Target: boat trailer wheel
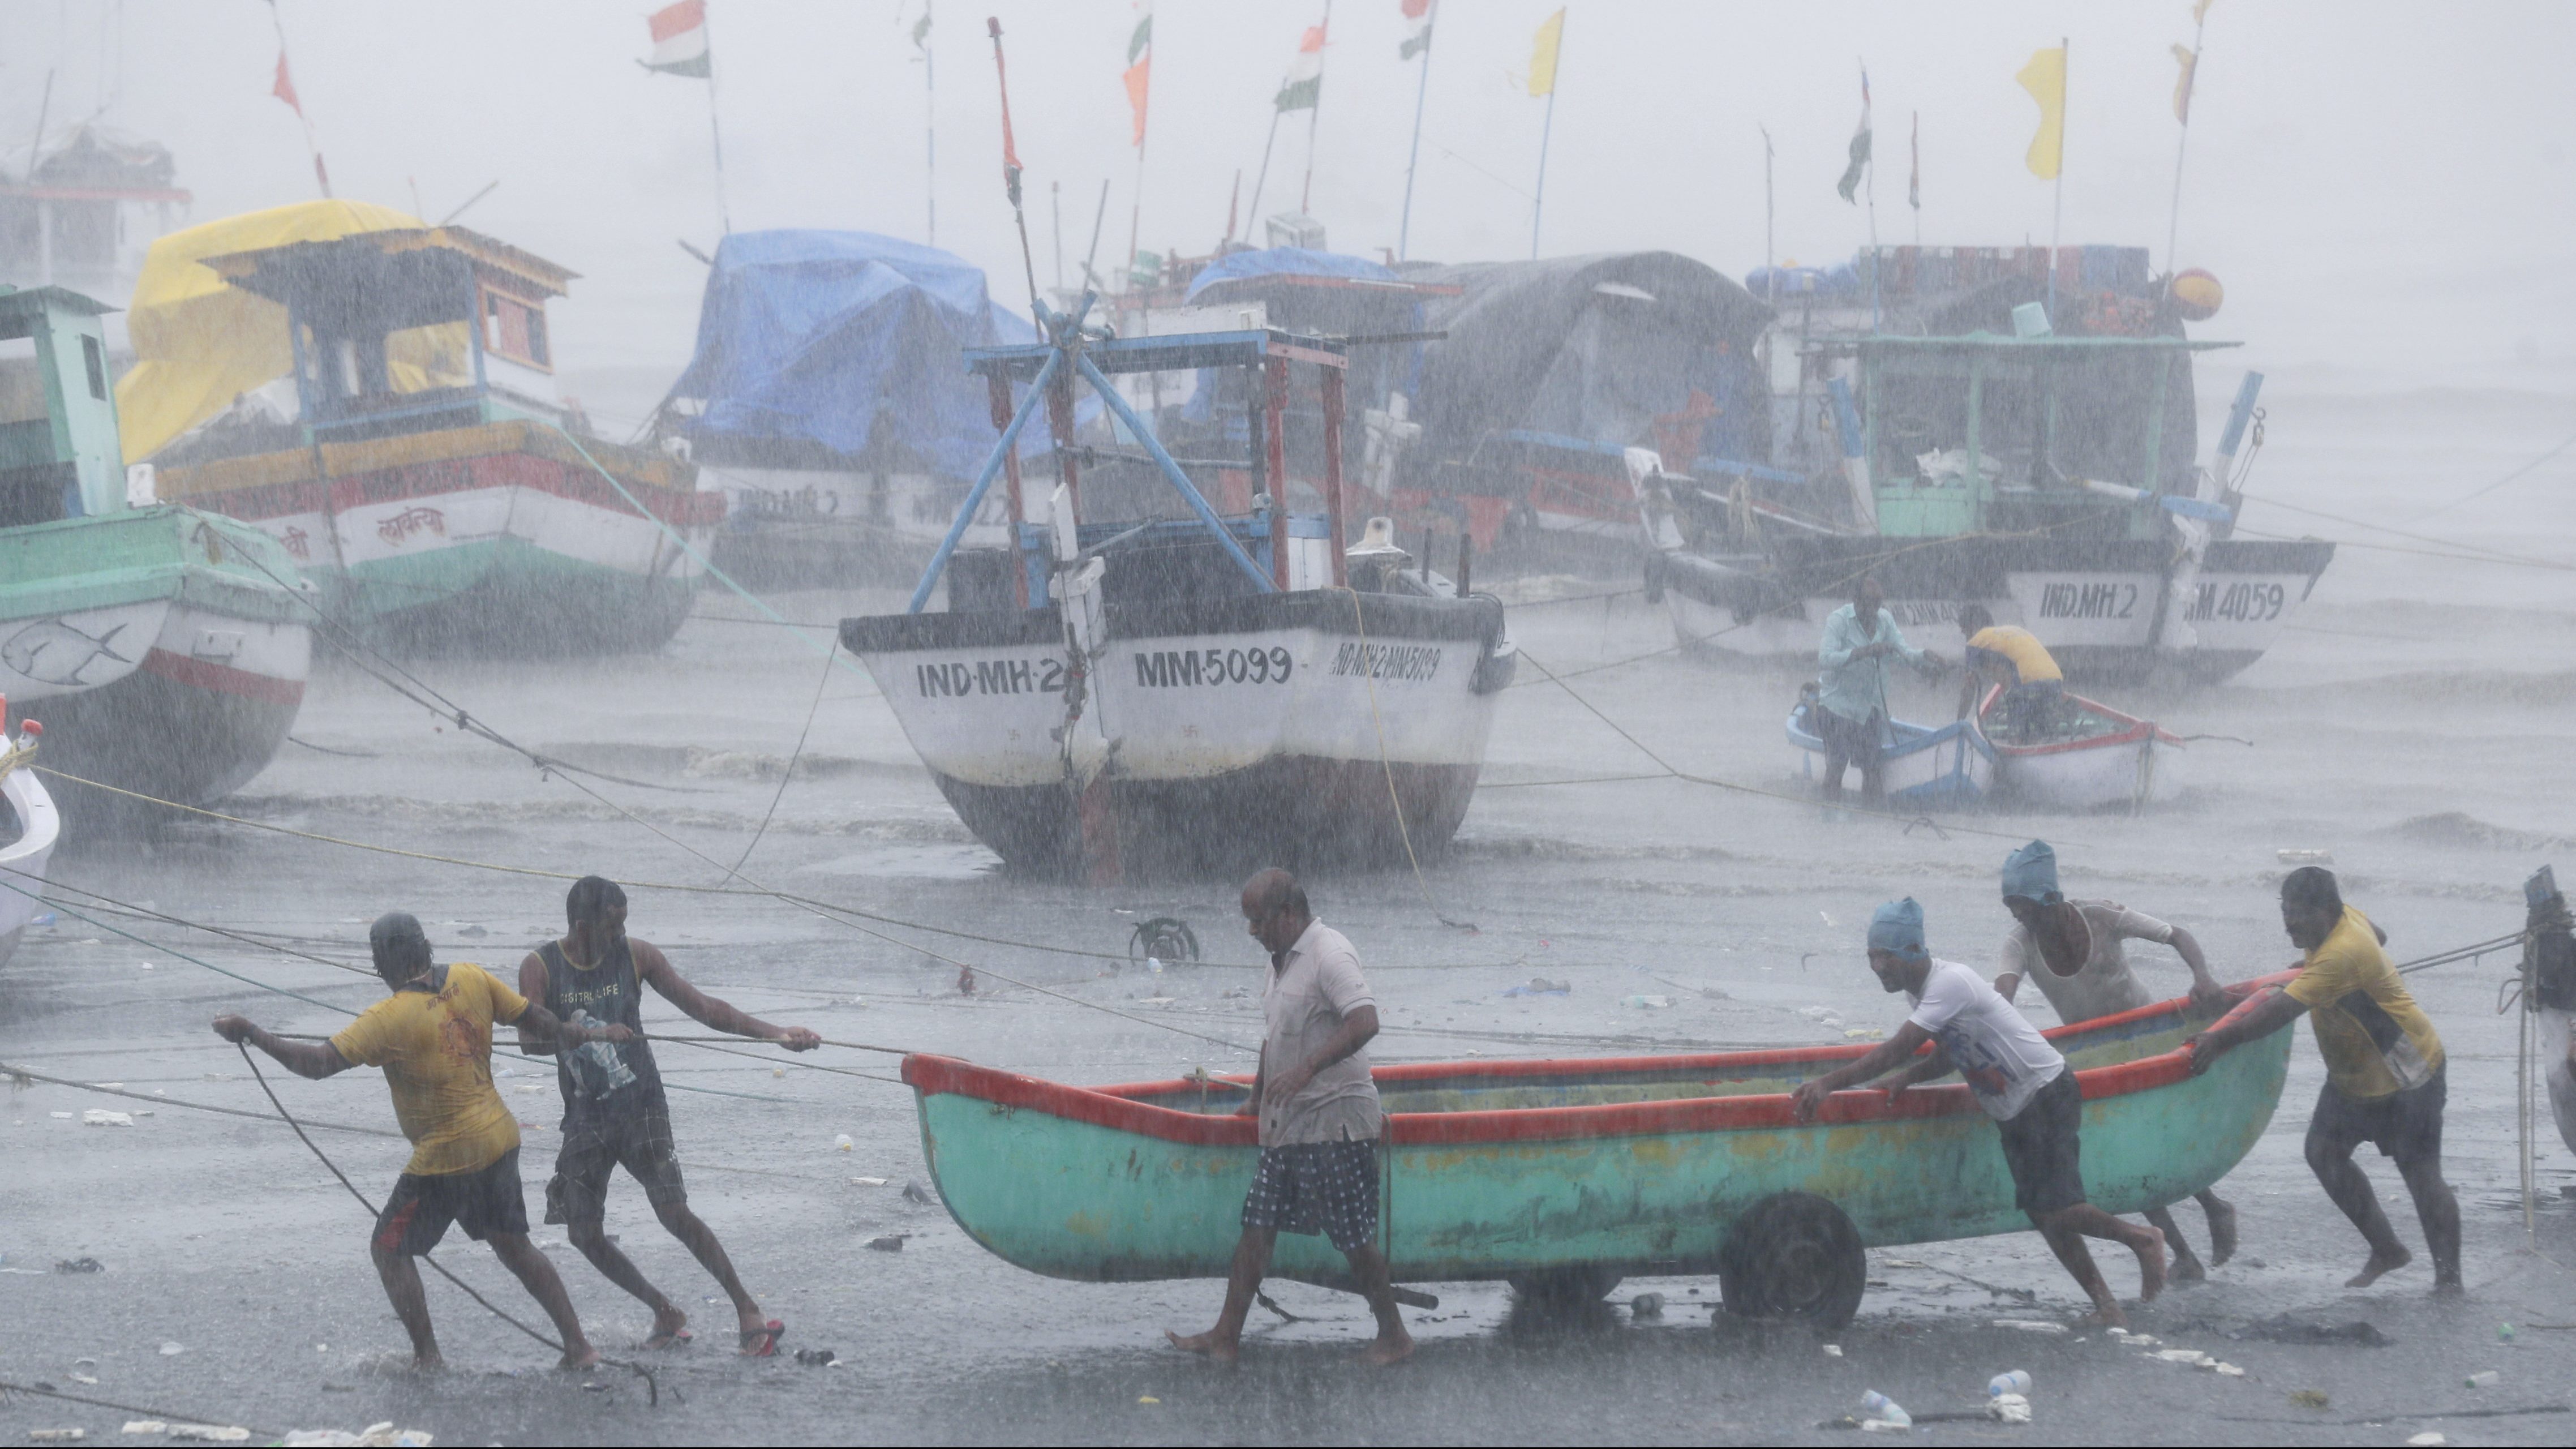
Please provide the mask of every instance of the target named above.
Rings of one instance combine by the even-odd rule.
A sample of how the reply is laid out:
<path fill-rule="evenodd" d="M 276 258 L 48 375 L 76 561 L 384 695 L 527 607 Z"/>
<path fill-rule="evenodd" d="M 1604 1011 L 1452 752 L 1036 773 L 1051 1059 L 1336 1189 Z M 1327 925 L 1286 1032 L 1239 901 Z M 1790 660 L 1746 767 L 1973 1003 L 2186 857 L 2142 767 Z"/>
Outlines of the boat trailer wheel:
<path fill-rule="evenodd" d="M 1174 917 L 1155 917 L 1140 922 L 1133 930 L 1128 947 L 1129 961 L 1140 965 L 1149 957 L 1172 963 L 1182 962 L 1197 963 L 1202 959 L 1199 943 L 1192 928 L 1184 921 Z"/>
<path fill-rule="evenodd" d="M 1721 1295 L 1726 1308 L 1738 1316 L 1793 1322 L 1828 1331 L 1842 1327 L 1854 1317 L 1866 1287 L 1866 1256 L 1855 1226 L 1832 1202 L 1812 1194 L 1791 1192 L 1772 1195 L 1759 1201 L 1737 1219 L 1720 1253 Z"/>

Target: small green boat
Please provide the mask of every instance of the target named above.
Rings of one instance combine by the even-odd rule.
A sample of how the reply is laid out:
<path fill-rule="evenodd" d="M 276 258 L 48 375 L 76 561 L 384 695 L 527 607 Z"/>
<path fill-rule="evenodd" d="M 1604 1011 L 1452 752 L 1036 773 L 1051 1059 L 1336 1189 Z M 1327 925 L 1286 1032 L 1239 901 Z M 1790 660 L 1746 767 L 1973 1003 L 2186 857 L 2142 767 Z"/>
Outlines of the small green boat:
<path fill-rule="evenodd" d="M 1837 1046 L 1688 1056 L 1411 1064 L 1375 1070 L 1388 1119 L 1380 1239 L 1397 1281 L 1509 1280 L 1528 1291 L 1604 1295 L 1622 1275 L 1717 1273 L 1730 1310 L 1837 1327 L 1855 1312 L 1866 1280 L 1864 1248 L 2026 1231 L 1994 1127 L 1955 1078 L 1890 1100 L 1879 1091 L 1838 1092 L 1813 1125 L 1792 1122 L 1788 1091 L 1868 1048 Z M 917 1094 L 926 1158 L 953 1217 L 978 1243 L 1023 1268 L 1068 1280 L 1113 1281 L 1225 1276 L 1258 1151 L 1253 1120 L 1234 1115 L 1249 1082 L 1221 1076 L 1096 1088 L 1072 1087 L 933 1055 L 911 1055 L 902 1072 Z M 2075 1068 L 2083 1094 L 2084 1175 L 2094 1204 L 2131 1213 L 2183 1199 L 2223 1178 L 2260 1137 L 2281 1097 L 2291 1033 L 2274 1033 L 2192 1077 L 2183 1039 L 2213 1019 L 2180 998 L 2046 1034 Z M 1276 1276 L 1346 1287 L 1344 1259 L 1321 1237 L 1282 1235 L 1272 1269 Z"/>

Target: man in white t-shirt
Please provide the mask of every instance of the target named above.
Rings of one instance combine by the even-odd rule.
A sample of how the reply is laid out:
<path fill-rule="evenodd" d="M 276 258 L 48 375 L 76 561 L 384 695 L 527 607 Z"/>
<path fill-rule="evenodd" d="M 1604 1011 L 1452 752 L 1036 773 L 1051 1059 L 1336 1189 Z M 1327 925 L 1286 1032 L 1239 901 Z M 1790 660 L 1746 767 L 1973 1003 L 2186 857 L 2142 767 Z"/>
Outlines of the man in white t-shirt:
<path fill-rule="evenodd" d="M 1833 1092 L 1896 1072 L 1883 1084 L 1891 1102 L 1912 1085 L 1956 1070 L 1999 1129 L 2018 1205 L 2095 1305 L 2089 1323 L 2125 1327 L 2125 1316 L 2082 1239 L 2093 1236 L 2129 1247 L 2141 1265 L 2141 1301 L 2152 1301 L 2162 1290 L 2165 1266 L 2163 1235 L 2153 1227 L 2133 1227 L 2087 1202 L 2080 1169 L 2081 1092 L 2064 1059 L 2017 1010 L 1963 964 L 1931 958 L 1925 943 L 1922 909 L 1911 897 L 1881 906 L 1872 918 L 1868 939 L 1870 966 L 1888 993 L 1905 992 L 1916 1009 L 1890 1039 L 1839 1069 L 1801 1084 L 1793 1094 L 1793 1114 L 1798 1122 L 1813 1121 Z M 1906 1066 L 1927 1043 L 1935 1049 Z"/>
<path fill-rule="evenodd" d="M 2190 1000 L 2207 1021 L 2221 1014 L 2233 1003 L 2212 973 L 2200 945 L 2188 930 L 2107 900 L 2068 900 L 2059 888 L 2055 852 L 2046 842 L 2034 840 L 2010 854 L 2002 870 L 2002 900 L 2016 923 L 2002 941 L 1994 987 L 2010 1002 L 2025 979 L 2038 986 L 2063 1023 L 2079 1024 L 2147 1005 L 2158 999 L 2133 970 L 2121 943 L 2143 939 L 2171 947 L 2191 973 Z M 2232 1205 L 2207 1189 L 2194 1195 L 2207 1217 L 2214 1265 L 2227 1263 L 2237 1248 L 2237 1215 Z M 2165 1206 L 2147 1212 L 2147 1221 L 2165 1235 L 2175 1282 L 2203 1282 L 2207 1273 Z"/>

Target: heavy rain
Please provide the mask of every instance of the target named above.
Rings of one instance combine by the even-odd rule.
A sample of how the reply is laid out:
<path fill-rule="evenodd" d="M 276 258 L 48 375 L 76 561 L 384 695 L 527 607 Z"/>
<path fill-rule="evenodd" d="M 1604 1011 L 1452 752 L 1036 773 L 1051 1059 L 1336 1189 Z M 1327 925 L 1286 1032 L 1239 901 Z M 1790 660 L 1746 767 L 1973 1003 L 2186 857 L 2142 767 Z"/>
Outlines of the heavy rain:
<path fill-rule="evenodd" d="M 1702 6 L 1644 0 L 595 3 L 34 0 L 0 10 L 0 1325 L 0 1439 L 40 1443 L 1577 1442 L 2566 1443 L 2576 1397 L 2576 942 L 2556 868 L 2574 865 L 2576 205 L 2561 101 L 2576 25 L 2563 6 L 2266 3 Z"/>

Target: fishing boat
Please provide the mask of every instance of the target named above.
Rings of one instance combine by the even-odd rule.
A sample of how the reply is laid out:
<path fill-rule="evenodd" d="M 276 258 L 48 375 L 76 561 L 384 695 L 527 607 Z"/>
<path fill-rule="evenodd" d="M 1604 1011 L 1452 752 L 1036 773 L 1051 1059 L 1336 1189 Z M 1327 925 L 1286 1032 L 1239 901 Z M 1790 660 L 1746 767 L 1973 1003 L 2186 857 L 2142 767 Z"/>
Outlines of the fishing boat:
<path fill-rule="evenodd" d="M 115 401 L 108 387 L 101 303 L 64 289 L 0 290 L 0 340 L 31 338 L 35 355 L 0 367 L 0 656 L 0 694 L 56 728 L 45 763 L 59 773 L 186 805 L 217 799 L 256 775 L 280 748 L 301 704 L 310 662 L 310 605 L 293 559 L 269 536 L 234 520 L 155 500 L 152 470 L 122 466 Z"/>
<path fill-rule="evenodd" d="M 1345 352 L 1330 341 L 1265 328 L 1111 339 L 1083 327 L 1089 296 L 1069 315 L 1039 304 L 1045 342 L 971 351 L 967 363 L 985 379 L 1002 433 L 903 613 L 843 620 L 841 641 L 869 669 L 914 747 L 965 824 L 1011 866 L 1115 881 L 1126 870 L 1197 872 L 1271 863 L 1421 859 L 1453 837 L 1473 795 L 1498 698 L 1516 664 L 1500 604 L 1426 568 L 1400 568 L 1392 543 L 1347 552 L 1339 432 Z M 1193 374 L 1206 368 L 1219 406 L 1245 407 L 1253 431 L 1245 457 L 1176 460 L 1111 379 L 1137 373 Z M 1041 401 L 1048 408 L 1058 480 L 1034 512 L 1023 495 L 1016 440 Z M 1294 477 L 1282 424 L 1293 371 L 1321 396 L 1322 446 Z M 1006 482 L 1013 541 L 1002 548 L 958 548 L 997 479 Z M 1115 420 L 1114 431 L 1076 437 L 1073 383 L 1077 372 Z M 1201 485 L 1223 469 L 1249 475 L 1248 508 L 1221 515 Z M 924 612 L 944 581 L 947 610 Z"/>
<path fill-rule="evenodd" d="M 281 307 L 293 361 L 293 417 L 218 419 L 154 454 L 165 496 L 252 523 L 275 538 L 321 588 L 323 609 L 355 633 L 396 645 L 432 650 L 550 653 L 650 650 L 666 642 L 689 612 L 722 497 L 699 490 L 693 467 L 664 453 L 590 437 L 577 409 L 558 396 L 545 306 L 576 274 L 468 228 L 389 225 L 324 239 L 291 241 L 199 258 L 231 288 Z M 156 246 L 203 252 L 205 239 L 181 232 Z"/>
<path fill-rule="evenodd" d="M 2553 867 L 2543 866 L 2525 881 L 2527 917 L 2519 1006 L 2531 1015 L 2535 1050 L 2542 1064 L 2544 1085 L 2556 1126 L 2569 1151 L 2576 1154 L 2576 930 L 2572 930 L 2568 905 L 2556 882 Z"/>
<path fill-rule="evenodd" d="M 2186 748 L 2184 739 L 2156 724 L 2075 694 L 2063 694 L 2042 720 L 2014 719 L 2016 704 L 1998 687 L 1981 699 L 1973 723 L 1994 756 L 1997 789 L 2021 803 L 2048 809 L 2083 811 L 2115 806 L 2135 808 L 2169 801 L 2178 790 Z"/>
<path fill-rule="evenodd" d="M 1963 1084 L 1835 1093 L 1812 1125 L 1794 1122 L 1788 1092 L 1868 1049 L 1840 1046 L 1643 1058 L 1402 1064 L 1373 1071 L 1386 1115 L 1379 1243 L 1398 1282 L 1513 1279 L 1526 1288 L 1605 1294 L 1623 1275 L 1717 1273 L 1730 1310 L 1835 1327 L 1851 1319 L 1866 1287 L 1865 1248 L 2026 1231 L 1995 1129 Z M 1236 1115 L 1250 1079 L 1233 1074 L 1085 1089 L 937 1056 L 906 1056 L 929 1167 L 952 1216 L 973 1240 L 1015 1265 L 1053 1277 L 1092 1281 L 1225 1276 L 1259 1149 L 1253 1119 Z M 2083 1094 L 2084 1175 L 2092 1202 L 2115 1214 L 2159 1207 L 2216 1183 L 2252 1149 L 2278 1105 L 2293 1034 L 2279 1031 L 2220 1058 L 2196 1078 L 2183 1040 L 2214 1016 L 2180 998 L 2044 1033 L 2067 1058 Z M 1320 1237 L 1281 1235 L 1272 1270 L 1280 1277 L 1348 1287 L 1343 1257 Z"/>
<path fill-rule="evenodd" d="M 1981 802 L 1996 785 L 1998 752 L 1971 720 L 1937 727 L 1887 719 L 1881 732 L 1881 764 L 1887 799 L 1900 804 L 1931 808 L 1957 808 Z M 1828 749 L 1813 715 L 1824 707 L 1808 692 L 1789 715 L 1785 726 L 1799 779 L 1819 785 Z"/>
<path fill-rule="evenodd" d="M 2237 344 L 2185 337 L 2183 323 L 2212 309 L 2182 306 L 2135 247 L 2072 247 L 2059 250 L 1881 248 L 1834 288 L 1800 282 L 1764 338 L 1776 435 L 1770 463 L 1671 465 L 1640 488 L 1648 594 L 1665 602 L 1684 648 L 1723 658 L 1809 655 L 1826 618 L 1864 572 L 1878 577 L 1893 615 L 1906 629 L 1945 629 L 1968 602 L 2032 631 L 2075 679 L 2217 681 L 2247 668 L 2275 642 L 2334 556 L 2330 541 L 2240 538 L 2235 527 L 2262 377 L 2247 373 L 2208 465 L 2199 466 L 2191 368 L 2197 354 Z M 1756 273 L 1757 296 L 1779 279 Z"/>
<path fill-rule="evenodd" d="M 31 728 L 23 724 L 14 742 L 0 725 L 0 967 L 4 967 L 17 948 L 25 930 L 43 910 L 43 902 L 32 893 L 42 890 L 49 861 L 60 832 L 60 815 L 39 777 L 29 767 L 43 728 L 38 724 Z M 0 700 L 0 717 L 6 716 L 6 700 Z"/>

